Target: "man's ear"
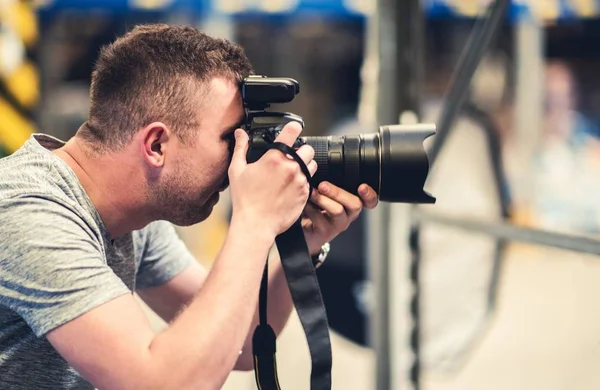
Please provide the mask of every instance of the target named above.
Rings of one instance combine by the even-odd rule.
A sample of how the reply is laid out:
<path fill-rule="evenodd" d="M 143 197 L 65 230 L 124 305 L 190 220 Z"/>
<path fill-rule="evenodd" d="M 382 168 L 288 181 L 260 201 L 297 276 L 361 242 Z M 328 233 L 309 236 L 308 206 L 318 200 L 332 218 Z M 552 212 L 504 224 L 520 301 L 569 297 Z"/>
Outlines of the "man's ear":
<path fill-rule="evenodd" d="M 163 122 L 154 122 L 145 127 L 141 132 L 141 146 L 143 158 L 151 167 L 158 168 L 162 167 L 164 164 L 166 150 L 168 146 L 168 142 L 171 138 L 171 133 L 168 127 Z"/>

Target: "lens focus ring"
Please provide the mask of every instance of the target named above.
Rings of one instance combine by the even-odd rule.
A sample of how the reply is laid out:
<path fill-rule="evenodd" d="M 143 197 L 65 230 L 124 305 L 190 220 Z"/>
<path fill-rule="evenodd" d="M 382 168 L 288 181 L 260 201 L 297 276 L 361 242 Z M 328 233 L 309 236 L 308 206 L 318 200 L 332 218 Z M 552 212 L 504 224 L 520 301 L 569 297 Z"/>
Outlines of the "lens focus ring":
<path fill-rule="evenodd" d="M 328 140 L 325 138 L 315 137 L 311 137 L 310 144 L 313 148 L 315 152 L 314 160 L 318 165 L 318 170 L 319 176 L 326 178 L 329 174 L 328 169 L 328 149 L 329 151 Z"/>
<path fill-rule="evenodd" d="M 361 177 L 360 174 L 360 138 L 352 136 L 346 136 L 344 144 L 344 183 L 343 188 L 354 193 L 360 184 Z"/>

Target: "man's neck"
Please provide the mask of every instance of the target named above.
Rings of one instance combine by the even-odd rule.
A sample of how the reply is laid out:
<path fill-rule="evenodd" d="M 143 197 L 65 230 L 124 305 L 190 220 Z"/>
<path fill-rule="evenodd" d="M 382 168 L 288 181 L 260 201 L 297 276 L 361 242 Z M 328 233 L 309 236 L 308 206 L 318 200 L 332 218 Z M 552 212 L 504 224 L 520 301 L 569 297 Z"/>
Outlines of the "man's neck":
<path fill-rule="evenodd" d="M 83 142 L 75 136 L 62 147 L 53 151 L 56 155 L 67 163 L 73 170 L 99 214 L 110 235 L 114 239 L 134 230 L 140 229 L 151 221 L 144 219 L 143 200 L 143 192 L 141 186 L 137 184 L 141 178 L 127 163 L 127 153 L 121 153 L 94 155 L 85 152 Z"/>

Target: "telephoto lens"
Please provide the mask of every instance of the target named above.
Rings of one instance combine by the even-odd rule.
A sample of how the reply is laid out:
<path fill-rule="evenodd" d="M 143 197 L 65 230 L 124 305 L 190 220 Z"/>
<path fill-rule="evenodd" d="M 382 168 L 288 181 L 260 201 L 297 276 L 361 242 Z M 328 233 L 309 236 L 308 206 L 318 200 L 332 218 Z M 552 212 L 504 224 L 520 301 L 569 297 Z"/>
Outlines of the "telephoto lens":
<path fill-rule="evenodd" d="M 409 203 L 435 203 L 435 198 L 423 190 L 429 171 L 429 161 L 423 143 L 426 138 L 435 134 L 436 128 L 434 124 L 418 124 L 414 125 L 398 125 L 380 126 L 379 132 L 340 136 L 309 136 L 300 138 L 299 142 L 311 145 L 315 151 L 315 160 L 319 166 L 313 178 L 315 187 L 324 180 L 330 182 L 352 193 L 356 194 L 360 184 L 365 183 L 371 186 L 378 194 L 381 201 Z"/>

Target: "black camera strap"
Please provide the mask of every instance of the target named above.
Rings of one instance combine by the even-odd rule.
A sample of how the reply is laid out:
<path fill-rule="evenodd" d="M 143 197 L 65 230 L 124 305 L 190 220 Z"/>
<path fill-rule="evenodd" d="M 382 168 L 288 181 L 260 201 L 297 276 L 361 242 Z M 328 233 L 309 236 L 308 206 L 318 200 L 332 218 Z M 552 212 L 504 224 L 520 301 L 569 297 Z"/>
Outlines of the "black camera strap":
<path fill-rule="evenodd" d="M 331 390 L 332 353 L 329 332 L 329 327 L 326 312 L 314 266 L 305 240 L 300 218 L 287 231 L 277 236 L 276 243 L 290 291 L 292 299 L 305 333 L 311 357 L 311 390 Z M 268 258 L 261 283 L 259 298 L 259 323 L 253 335 L 253 347 L 255 378 L 259 390 L 280 390 L 275 354 L 276 350 L 276 337 L 274 331 L 267 322 Z M 278 142 L 269 145 L 268 149 L 276 149 L 292 157 L 297 161 L 308 180 L 312 194 L 311 176 L 305 164 L 296 153 L 294 149 L 284 144 Z"/>

